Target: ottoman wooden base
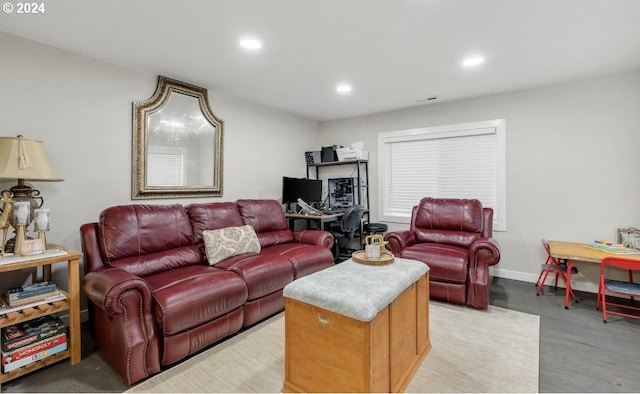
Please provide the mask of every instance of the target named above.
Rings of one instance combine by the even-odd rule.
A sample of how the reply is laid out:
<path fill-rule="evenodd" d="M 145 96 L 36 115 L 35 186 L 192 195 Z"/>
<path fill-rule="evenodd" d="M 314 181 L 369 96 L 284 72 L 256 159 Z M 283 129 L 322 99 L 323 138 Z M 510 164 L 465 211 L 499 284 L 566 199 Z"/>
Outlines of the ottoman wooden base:
<path fill-rule="evenodd" d="M 378 313 L 373 321 L 364 322 L 291 298 L 285 298 L 285 379 L 282 391 L 287 392 L 399 392 L 404 391 L 431 347 L 428 326 L 428 272 L 402 293 L 389 305 Z"/>

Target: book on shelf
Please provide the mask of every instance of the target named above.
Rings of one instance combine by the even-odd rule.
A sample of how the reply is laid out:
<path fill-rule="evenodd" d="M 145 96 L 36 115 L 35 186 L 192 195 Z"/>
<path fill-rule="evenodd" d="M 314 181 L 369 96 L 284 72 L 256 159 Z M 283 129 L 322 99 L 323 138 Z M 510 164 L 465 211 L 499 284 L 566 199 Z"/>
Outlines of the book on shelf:
<path fill-rule="evenodd" d="M 50 293 L 56 290 L 56 284 L 52 281 L 45 282 L 36 283 L 29 285 L 11 288 L 5 290 L 4 294 L 8 301 L 12 301 L 17 300 L 24 299 L 45 294 Z"/>
<path fill-rule="evenodd" d="M 12 361 L 6 364 L 3 363 L 2 366 L 3 373 L 7 373 L 19 368 L 26 366 L 32 363 L 37 361 L 42 360 L 48 357 L 67 350 L 68 346 L 68 343 L 65 339 L 65 342 L 48 349 L 41 351 L 30 356 L 16 361 Z"/>
<path fill-rule="evenodd" d="M 11 312 L 15 312 L 29 307 L 35 307 L 43 304 L 50 303 L 56 301 L 64 300 L 67 298 L 65 294 L 59 291 L 56 291 L 56 294 L 45 298 L 46 299 L 35 301 L 31 301 L 24 305 L 15 306 L 11 306 L 4 298 L 5 297 L 0 297 L 0 315 L 6 314 Z"/>
<path fill-rule="evenodd" d="M 16 307 L 28 305 L 34 303 L 34 302 L 47 301 L 54 299 L 60 295 L 59 291 L 55 289 L 53 291 L 35 296 L 25 298 L 21 298 L 16 300 L 8 300 L 9 307 Z"/>
<path fill-rule="evenodd" d="M 53 337 L 62 333 L 67 333 L 67 326 L 60 318 L 55 315 L 47 315 L 41 317 L 5 327 L 0 330 L 0 339 L 2 352 L 6 352 L 30 345 L 39 341 Z"/>
<path fill-rule="evenodd" d="M 55 336 L 33 343 L 29 345 L 18 348 L 14 350 L 1 353 L 1 359 L 3 365 L 30 357 L 36 354 L 67 342 L 66 333 L 62 333 Z"/>

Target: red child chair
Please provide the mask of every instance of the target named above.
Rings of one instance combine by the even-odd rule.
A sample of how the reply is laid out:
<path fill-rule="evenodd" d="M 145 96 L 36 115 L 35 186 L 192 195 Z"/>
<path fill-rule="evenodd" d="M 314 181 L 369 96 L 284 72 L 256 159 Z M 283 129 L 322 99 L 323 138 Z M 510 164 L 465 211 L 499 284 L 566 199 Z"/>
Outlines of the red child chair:
<path fill-rule="evenodd" d="M 562 279 L 566 286 L 567 277 L 566 276 L 567 267 L 566 263 L 559 261 L 551 255 L 550 249 L 548 243 L 545 239 L 542 239 L 543 246 L 547 254 L 547 258 L 544 264 L 540 265 L 542 269 L 537 280 L 536 285 L 537 290 L 536 295 L 540 295 L 543 291 L 544 284 L 550 272 L 555 272 L 554 288 L 557 288 L 558 278 Z M 576 303 L 578 302 L 577 298 L 571 288 L 569 293 Z M 572 267 L 572 274 L 578 272 L 577 267 Z"/>
<path fill-rule="evenodd" d="M 607 324 L 607 314 L 615 315 L 629 318 L 640 319 L 640 315 L 627 313 L 625 311 L 631 311 L 640 312 L 640 307 L 633 306 L 634 296 L 640 296 L 640 283 L 633 283 L 633 271 L 640 271 L 640 260 L 625 257 L 615 256 L 604 257 L 601 264 L 599 285 L 598 296 L 595 309 L 599 309 L 602 305 L 602 314 L 603 322 Z M 616 280 L 607 278 L 609 272 L 609 268 L 614 268 L 628 270 L 629 280 L 625 281 Z M 626 305 L 622 304 L 618 301 L 606 300 L 607 293 L 618 296 L 626 296 L 630 297 L 630 304 Z M 608 310 L 607 308 L 612 306 L 617 308 L 614 310 Z"/>

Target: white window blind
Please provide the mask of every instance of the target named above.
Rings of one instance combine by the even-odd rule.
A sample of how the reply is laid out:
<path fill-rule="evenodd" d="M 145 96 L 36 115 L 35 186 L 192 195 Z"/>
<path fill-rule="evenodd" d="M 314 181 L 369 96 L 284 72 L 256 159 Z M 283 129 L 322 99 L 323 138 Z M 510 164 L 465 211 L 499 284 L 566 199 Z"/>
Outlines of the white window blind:
<path fill-rule="evenodd" d="M 182 153 L 160 152 L 150 152 L 148 155 L 148 159 L 147 184 L 150 186 L 184 186 L 184 161 Z"/>
<path fill-rule="evenodd" d="M 506 230 L 504 180 L 504 120 L 379 133 L 379 205 L 382 220 L 387 221 L 409 223 L 412 208 L 424 197 L 455 198 L 475 198 L 480 200 L 485 207 L 494 208 L 494 230 Z"/>

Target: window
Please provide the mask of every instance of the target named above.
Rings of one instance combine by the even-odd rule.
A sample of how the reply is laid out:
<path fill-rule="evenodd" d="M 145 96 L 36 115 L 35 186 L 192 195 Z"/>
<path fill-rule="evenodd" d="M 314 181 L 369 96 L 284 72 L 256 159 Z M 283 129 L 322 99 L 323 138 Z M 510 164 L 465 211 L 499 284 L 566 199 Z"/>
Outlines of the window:
<path fill-rule="evenodd" d="M 148 175 L 147 184 L 152 187 L 155 186 L 184 186 L 184 155 L 180 148 L 170 149 L 171 148 L 150 147 L 147 160 L 147 166 L 153 171 L 148 171 Z"/>
<path fill-rule="evenodd" d="M 505 119 L 488 121 L 378 133 L 379 180 L 378 197 L 380 220 L 394 222 L 409 223 L 412 209 L 423 197 L 454 198 L 478 198 L 484 206 L 494 208 L 494 230 L 506 232 L 505 159 Z"/>

